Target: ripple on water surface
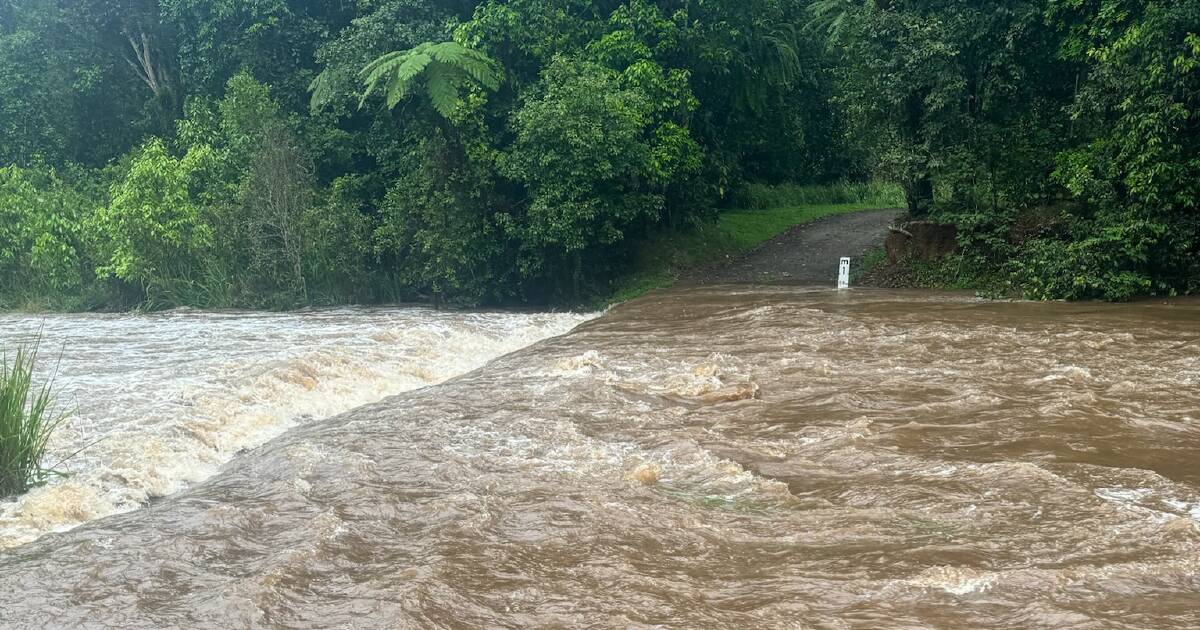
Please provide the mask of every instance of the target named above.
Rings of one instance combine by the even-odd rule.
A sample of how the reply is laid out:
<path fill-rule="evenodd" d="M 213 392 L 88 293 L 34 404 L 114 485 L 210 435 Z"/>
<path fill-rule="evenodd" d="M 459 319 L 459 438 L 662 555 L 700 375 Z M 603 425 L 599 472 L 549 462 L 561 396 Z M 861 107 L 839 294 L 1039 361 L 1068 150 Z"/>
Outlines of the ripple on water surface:
<path fill-rule="evenodd" d="M 566 335 L 511 355 L 438 387 L 420 389 L 326 420 L 303 423 L 199 484 L 143 510 L 105 519 L 0 555 L 0 610 L 17 626 L 103 624 L 126 627 L 309 627 L 1086 628 L 1200 628 L 1200 329 L 1200 302 L 1117 305 L 994 303 L 957 295 L 732 287 L 663 291 L 622 306 Z M 301 392 L 324 376 L 288 371 L 285 392 Z"/>
<path fill-rule="evenodd" d="M 80 451 L 61 468 L 70 475 L 0 505 L 0 548 L 26 543 L 47 532 L 66 529 L 96 518 L 131 510 L 210 476 L 240 451 L 257 446 L 295 426 L 409 390 L 435 384 L 478 367 L 496 357 L 569 330 L 589 317 L 559 314 L 459 313 L 414 309 L 331 309 L 289 314 L 217 313 L 183 310 L 151 315 L 78 315 L 39 317 L 0 314 L 0 347 L 26 340 L 42 330 L 43 369 L 48 371 L 61 350 L 57 376 L 61 407 L 72 412 L 70 421 L 55 438 L 47 460 L 51 463 Z"/>

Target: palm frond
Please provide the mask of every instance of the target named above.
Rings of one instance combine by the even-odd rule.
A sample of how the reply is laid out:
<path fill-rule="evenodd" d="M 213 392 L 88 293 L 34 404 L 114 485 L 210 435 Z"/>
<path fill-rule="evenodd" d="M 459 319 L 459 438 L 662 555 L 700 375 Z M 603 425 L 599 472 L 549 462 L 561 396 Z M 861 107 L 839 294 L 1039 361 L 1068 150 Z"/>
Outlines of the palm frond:
<path fill-rule="evenodd" d="M 762 61 L 770 79 L 773 83 L 780 84 L 788 83 L 800 73 L 801 67 L 800 57 L 797 51 L 794 33 L 777 32 L 764 36 L 763 40 L 765 57 Z"/>
<path fill-rule="evenodd" d="M 383 88 L 388 108 L 393 108 L 413 92 L 413 87 L 422 76 L 426 92 L 435 110 L 444 116 L 449 116 L 458 102 L 460 90 L 470 84 L 494 91 L 500 87 L 503 73 L 498 64 L 485 54 L 456 42 L 449 41 L 437 43 L 426 42 L 405 51 L 386 53 L 365 66 L 360 73 L 365 88 L 360 103 L 361 108 L 369 96 Z"/>
<path fill-rule="evenodd" d="M 480 51 L 466 47 L 456 42 L 444 42 L 431 47 L 431 52 L 437 60 L 460 70 L 470 76 L 473 81 L 482 86 L 492 90 L 499 89 L 501 75 L 498 66 L 490 57 Z"/>
<path fill-rule="evenodd" d="M 367 64 L 359 73 L 365 80 L 376 72 L 381 67 L 393 63 L 399 58 L 411 54 L 414 50 L 408 50 L 404 51 L 396 51 L 384 54 Z"/>
<path fill-rule="evenodd" d="M 313 80 L 308 88 L 311 94 L 310 101 L 310 111 L 315 112 L 323 108 L 333 100 L 335 95 L 333 72 L 327 67 Z"/>
<path fill-rule="evenodd" d="M 840 40 L 845 30 L 847 17 L 855 11 L 861 8 L 862 3 L 851 0 L 817 0 L 807 7 L 812 18 L 805 25 L 806 30 L 812 32 L 823 32 L 828 39 L 830 43 Z"/>
<path fill-rule="evenodd" d="M 391 76 L 385 89 L 386 104 L 389 109 L 393 109 L 398 103 L 408 96 L 411 80 L 404 80 L 400 74 L 396 73 Z M 369 88 L 364 95 L 364 100 L 369 95 L 373 88 Z"/>
<path fill-rule="evenodd" d="M 443 117 L 449 118 L 459 101 L 459 90 L 454 79 L 454 72 L 441 62 L 431 67 L 426 76 L 426 90 L 432 105 Z"/>

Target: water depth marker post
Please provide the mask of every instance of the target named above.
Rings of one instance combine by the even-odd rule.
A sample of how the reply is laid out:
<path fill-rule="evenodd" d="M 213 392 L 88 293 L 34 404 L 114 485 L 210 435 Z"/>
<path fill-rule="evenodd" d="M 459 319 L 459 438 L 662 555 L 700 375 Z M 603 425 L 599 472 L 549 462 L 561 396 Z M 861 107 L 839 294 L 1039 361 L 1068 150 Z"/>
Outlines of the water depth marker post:
<path fill-rule="evenodd" d="M 838 289 L 841 290 L 848 289 L 850 282 L 850 268 L 851 258 L 847 257 L 840 258 L 840 261 L 838 283 Z"/>

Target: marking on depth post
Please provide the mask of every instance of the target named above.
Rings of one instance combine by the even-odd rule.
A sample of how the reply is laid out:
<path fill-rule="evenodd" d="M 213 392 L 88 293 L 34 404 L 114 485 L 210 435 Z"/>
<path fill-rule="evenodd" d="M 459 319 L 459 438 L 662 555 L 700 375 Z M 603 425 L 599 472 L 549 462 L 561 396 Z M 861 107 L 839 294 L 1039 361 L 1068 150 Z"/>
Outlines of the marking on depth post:
<path fill-rule="evenodd" d="M 838 289 L 848 289 L 850 281 L 850 267 L 851 259 L 848 257 L 843 257 L 840 261 L 838 283 Z"/>

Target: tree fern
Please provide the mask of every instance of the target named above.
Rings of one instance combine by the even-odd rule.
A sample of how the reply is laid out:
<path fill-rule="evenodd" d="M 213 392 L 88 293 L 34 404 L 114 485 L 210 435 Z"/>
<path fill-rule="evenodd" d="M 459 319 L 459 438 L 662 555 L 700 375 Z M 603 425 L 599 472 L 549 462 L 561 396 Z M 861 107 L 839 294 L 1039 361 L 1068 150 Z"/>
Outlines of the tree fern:
<path fill-rule="evenodd" d="M 793 25 L 780 23 L 761 24 L 759 33 L 749 39 L 747 54 L 748 71 L 758 78 L 745 83 L 738 102 L 753 111 L 759 111 L 763 108 L 772 89 L 787 86 L 802 76 L 803 70 L 800 54 L 799 34 Z"/>
<path fill-rule="evenodd" d="M 433 107 L 444 116 L 448 116 L 448 113 L 452 111 L 458 100 L 458 87 L 456 83 L 457 77 L 446 71 L 444 66 L 436 66 L 429 69 L 426 75 L 425 85 L 427 94 Z"/>
<path fill-rule="evenodd" d="M 499 89 L 502 73 L 498 64 L 485 54 L 455 42 L 426 42 L 407 50 L 387 53 L 366 65 L 360 73 L 365 88 L 360 103 L 360 108 L 372 94 L 383 90 L 388 108 L 394 107 L 422 86 L 434 109 L 443 116 L 449 117 L 460 99 L 461 90 L 472 85 L 491 90 Z"/>
<path fill-rule="evenodd" d="M 839 29 L 844 22 L 846 15 L 855 8 L 855 5 L 844 0 L 815 0 L 807 6 L 811 17 L 807 24 L 808 28 L 820 30 L 831 33 Z"/>
<path fill-rule="evenodd" d="M 332 69 L 326 68 L 310 83 L 309 90 L 311 94 L 310 103 L 310 109 L 315 112 L 323 108 L 334 100 L 338 93 L 336 87 L 337 77 Z"/>

